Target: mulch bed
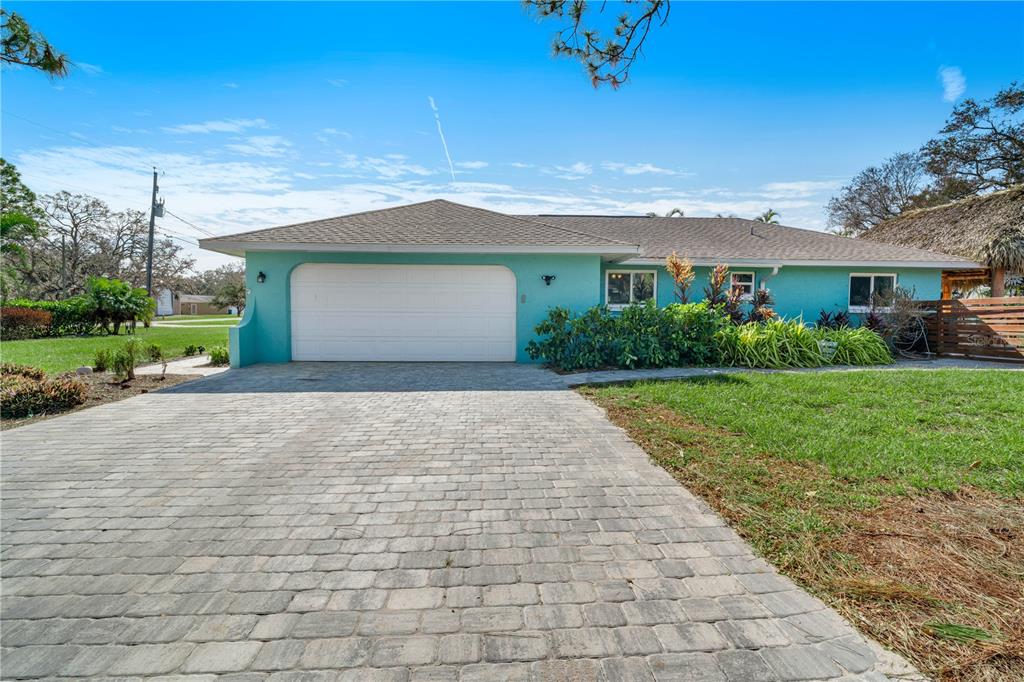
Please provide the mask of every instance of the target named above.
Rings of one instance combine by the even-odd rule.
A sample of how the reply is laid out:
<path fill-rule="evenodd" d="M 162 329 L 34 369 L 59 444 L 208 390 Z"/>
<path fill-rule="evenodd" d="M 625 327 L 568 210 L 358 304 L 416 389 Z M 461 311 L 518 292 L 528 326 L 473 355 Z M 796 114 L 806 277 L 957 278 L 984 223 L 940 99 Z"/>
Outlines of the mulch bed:
<path fill-rule="evenodd" d="M 117 382 L 110 373 L 97 373 L 78 377 L 89 388 L 85 403 L 65 411 L 15 419 L 0 419 L 0 430 L 5 430 L 68 414 L 103 404 L 117 401 L 177 385 L 201 377 L 197 375 L 175 375 L 169 374 L 164 377 L 157 375 L 138 375 L 135 379 L 125 383 Z"/>

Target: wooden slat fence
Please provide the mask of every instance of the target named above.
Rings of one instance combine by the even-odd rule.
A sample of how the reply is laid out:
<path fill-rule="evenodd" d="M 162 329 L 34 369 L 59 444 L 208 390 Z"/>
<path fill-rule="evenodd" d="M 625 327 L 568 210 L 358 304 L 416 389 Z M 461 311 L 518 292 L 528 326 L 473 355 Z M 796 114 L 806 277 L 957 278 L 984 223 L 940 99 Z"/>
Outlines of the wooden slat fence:
<path fill-rule="evenodd" d="M 996 298 L 925 301 L 917 302 L 926 314 L 924 318 L 927 330 L 930 350 L 938 355 L 1017 362 L 1024 362 L 1024 297 L 1003 297 Z"/>

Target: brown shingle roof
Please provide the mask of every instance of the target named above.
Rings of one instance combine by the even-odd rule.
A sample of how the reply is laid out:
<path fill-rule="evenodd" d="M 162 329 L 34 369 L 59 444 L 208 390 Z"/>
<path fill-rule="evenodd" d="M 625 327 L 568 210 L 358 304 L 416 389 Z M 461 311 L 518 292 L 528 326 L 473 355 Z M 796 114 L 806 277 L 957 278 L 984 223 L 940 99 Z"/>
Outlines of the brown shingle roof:
<path fill-rule="evenodd" d="M 202 240 L 201 247 L 233 253 L 259 248 L 328 249 L 333 246 L 357 250 L 392 250 L 445 247 L 459 249 L 492 247 L 506 251 L 518 249 L 594 250 L 624 258 L 662 259 L 674 251 L 696 262 L 774 261 L 795 262 L 909 262 L 947 264 L 961 260 L 948 255 L 735 218 L 673 218 L 549 215 L 508 215 L 439 199 L 420 203 Z"/>
<path fill-rule="evenodd" d="M 1010 251 L 1016 251 L 1016 258 L 1006 258 L 1001 265 L 1007 267 L 1024 263 L 1024 184 L 1011 188 L 926 209 L 909 211 L 876 226 L 863 235 L 861 239 L 882 243 L 928 249 L 978 261 L 987 264 L 993 254 L 992 243 L 1001 238 L 1005 239 Z M 1013 254 L 1005 253 L 1004 258 Z M 1013 244 L 1019 244 L 1015 250 Z"/>
<path fill-rule="evenodd" d="M 692 218 L 585 216 L 544 216 L 530 217 L 562 227 L 576 229 L 611 238 L 639 242 L 643 258 L 664 258 L 674 251 L 692 261 L 767 260 L 806 261 L 948 262 L 960 260 L 941 253 L 870 242 L 814 231 L 736 218 Z"/>
<path fill-rule="evenodd" d="M 227 242 L 366 245 L 471 246 L 501 246 L 604 247 L 614 250 L 636 251 L 636 244 L 582 232 L 569 227 L 563 227 L 438 199 L 424 202 L 202 240 L 202 246 L 214 246 Z"/>

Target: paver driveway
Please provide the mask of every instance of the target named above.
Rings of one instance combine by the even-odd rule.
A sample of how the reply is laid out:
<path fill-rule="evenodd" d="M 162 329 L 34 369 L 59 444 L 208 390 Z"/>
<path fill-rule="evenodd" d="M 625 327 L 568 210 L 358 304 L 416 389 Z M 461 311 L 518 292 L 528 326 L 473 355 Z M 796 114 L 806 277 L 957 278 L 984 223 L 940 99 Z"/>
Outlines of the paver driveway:
<path fill-rule="evenodd" d="M 596 408 L 540 368 L 510 365 L 394 365 L 296 364 L 248 368 L 3 433 L 3 677 L 9 678 L 246 673 L 245 677 L 365 680 L 592 680 L 737 680 L 882 677 L 875 652 L 834 613 L 772 571 L 714 514 L 661 470 Z"/>

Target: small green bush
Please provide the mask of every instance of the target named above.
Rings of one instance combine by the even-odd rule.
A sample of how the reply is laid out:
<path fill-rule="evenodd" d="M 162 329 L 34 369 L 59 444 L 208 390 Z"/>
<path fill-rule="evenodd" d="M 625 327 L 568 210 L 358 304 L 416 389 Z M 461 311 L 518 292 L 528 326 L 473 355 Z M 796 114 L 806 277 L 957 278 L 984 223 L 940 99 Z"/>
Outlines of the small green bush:
<path fill-rule="evenodd" d="M 114 351 L 110 349 L 98 349 L 94 356 L 93 367 L 95 371 L 104 372 L 112 367 Z"/>
<path fill-rule="evenodd" d="M 11 363 L 0 363 L 0 375 L 16 376 L 20 376 L 38 380 L 42 380 L 46 378 L 46 374 L 42 369 L 25 365 L 19 365 Z"/>
<path fill-rule="evenodd" d="M 836 343 L 836 350 L 831 359 L 831 364 L 838 365 L 859 365 L 888 364 L 893 362 L 893 358 L 889 348 L 884 339 L 877 333 L 865 327 L 854 328 L 844 327 L 836 330 L 825 329 L 815 330 L 816 334 L 819 340 Z"/>
<path fill-rule="evenodd" d="M 164 355 L 162 349 L 158 344 L 152 343 L 146 346 L 145 353 L 148 358 L 151 362 L 158 362 L 164 359 Z"/>
<path fill-rule="evenodd" d="M 116 378 L 122 381 L 130 380 L 135 378 L 134 369 L 144 357 L 144 349 L 143 344 L 138 338 L 132 338 L 127 341 L 118 349 L 113 354 L 111 361 L 110 367 Z"/>
<path fill-rule="evenodd" d="M 210 347 L 209 353 L 210 357 L 210 364 L 216 366 L 221 366 L 228 365 L 230 362 L 228 349 L 223 346 Z"/>
<path fill-rule="evenodd" d="M 83 383 L 74 379 L 62 377 L 49 380 L 39 380 L 26 376 L 10 374 L 0 376 L 0 415 L 5 418 L 18 418 L 63 411 L 85 402 L 87 390 Z"/>
<path fill-rule="evenodd" d="M 597 306 L 576 317 L 564 308 L 552 308 L 547 318 L 534 328 L 543 338 L 528 342 L 527 351 L 533 359 L 542 359 L 554 366 L 567 371 L 605 367 L 653 367 L 712 364 L 718 360 L 718 353 L 714 339 L 716 331 L 727 322 L 720 310 L 704 302 L 692 304 L 673 304 L 661 309 L 652 302 L 642 305 L 628 306 L 618 314 L 613 314 L 606 307 Z"/>
<path fill-rule="evenodd" d="M 199 353 L 197 346 L 190 344 L 184 348 L 184 356 L 193 356 Z"/>
<path fill-rule="evenodd" d="M 3 307 L 0 311 L 0 340 L 10 341 L 46 337 L 49 333 L 53 316 L 49 312 L 22 307 Z"/>

